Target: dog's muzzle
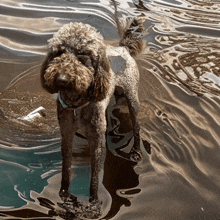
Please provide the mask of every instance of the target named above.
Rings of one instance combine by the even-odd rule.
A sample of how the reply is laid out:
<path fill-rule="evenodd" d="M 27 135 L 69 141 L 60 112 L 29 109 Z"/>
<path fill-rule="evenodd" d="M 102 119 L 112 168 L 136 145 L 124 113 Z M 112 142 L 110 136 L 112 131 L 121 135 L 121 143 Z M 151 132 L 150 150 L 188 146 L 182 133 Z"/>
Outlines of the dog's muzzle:
<path fill-rule="evenodd" d="M 62 87 L 66 87 L 67 83 L 68 85 L 69 80 L 67 76 L 65 75 L 61 75 L 59 76 L 58 76 L 56 80 L 58 85 Z"/>

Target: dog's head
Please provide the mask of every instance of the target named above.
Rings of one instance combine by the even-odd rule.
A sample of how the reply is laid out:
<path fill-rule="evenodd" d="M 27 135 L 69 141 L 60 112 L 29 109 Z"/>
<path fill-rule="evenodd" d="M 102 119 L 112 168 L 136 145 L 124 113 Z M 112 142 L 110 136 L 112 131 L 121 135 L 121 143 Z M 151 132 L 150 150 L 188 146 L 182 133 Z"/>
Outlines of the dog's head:
<path fill-rule="evenodd" d="M 63 46 L 55 50 L 52 48 L 49 52 L 45 60 L 42 65 L 41 70 L 41 83 L 43 88 L 50 93 L 56 93 L 60 91 L 64 91 L 75 96 L 70 99 L 74 101 L 73 102 L 81 99 L 85 99 L 90 102 L 95 102 L 103 100 L 107 95 L 109 89 L 110 67 L 109 61 L 106 55 L 105 48 L 104 44 L 96 44 L 94 48 L 90 40 L 90 44 L 82 45 L 80 49 L 71 48 L 69 44 L 65 47 Z"/>

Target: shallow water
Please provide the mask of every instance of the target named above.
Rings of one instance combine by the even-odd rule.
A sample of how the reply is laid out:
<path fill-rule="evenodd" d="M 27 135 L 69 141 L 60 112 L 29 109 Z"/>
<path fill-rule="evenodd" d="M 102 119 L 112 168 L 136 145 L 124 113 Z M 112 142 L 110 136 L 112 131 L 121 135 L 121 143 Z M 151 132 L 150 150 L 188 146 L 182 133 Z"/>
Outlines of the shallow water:
<path fill-rule="evenodd" d="M 104 166 L 103 180 L 100 184 L 100 196 L 103 201 L 103 215 L 104 219 L 124 220 L 145 220 L 186 220 L 190 219 L 201 220 L 220 220 L 220 173 L 219 169 L 220 153 L 220 45 L 219 34 L 220 12 L 219 1 L 209 0 L 149 0 L 143 1 L 121 1 L 118 5 L 121 17 L 143 14 L 146 18 L 145 26 L 148 30 L 144 38 L 147 42 L 146 52 L 137 59 L 141 77 L 139 92 L 141 107 L 139 116 L 143 146 L 144 160 L 136 164 L 120 156 L 118 149 L 128 151 L 132 141 L 131 127 L 126 107 L 122 104 L 110 109 L 107 142 L 106 158 Z M 40 1 L 2 0 L 0 4 L 0 104 L 0 169 L 0 219 L 61 219 L 48 213 L 61 201 L 58 195 L 61 175 L 60 137 L 56 117 L 55 100 L 41 89 L 39 82 L 39 68 L 46 51 L 47 41 L 59 27 L 72 21 L 80 21 L 96 27 L 104 37 L 107 43 L 117 45 L 118 36 L 114 21 L 114 9 L 107 0 L 51 1 Z M 88 200 L 90 172 L 89 155 L 86 141 L 79 134 L 74 141 L 73 179 L 70 191 L 84 201 Z M 23 118 L 41 105 L 44 109 L 40 118 L 31 123 Z"/>

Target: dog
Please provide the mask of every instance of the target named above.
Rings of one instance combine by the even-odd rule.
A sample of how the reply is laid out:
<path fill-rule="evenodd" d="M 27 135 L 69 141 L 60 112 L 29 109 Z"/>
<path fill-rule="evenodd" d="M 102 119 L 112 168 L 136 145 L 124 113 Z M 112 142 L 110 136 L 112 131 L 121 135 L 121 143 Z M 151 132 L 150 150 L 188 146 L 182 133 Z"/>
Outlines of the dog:
<path fill-rule="evenodd" d="M 90 203 L 98 203 L 98 175 L 102 165 L 103 149 L 107 123 L 106 120 L 106 111 L 111 97 L 118 94 L 126 97 L 132 121 L 134 138 L 134 143 L 129 155 L 130 159 L 134 161 L 139 161 L 143 157 L 140 148 L 140 130 L 137 117 L 139 108 L 138 92 L 139 74 L 137 65 L 133 57 L 141 53 L 145 47 L 145 42 L 140 38 L 144 33 L 143 18 L 137 17 L 130 21 L 129 27 L 122 32 L 121 39 L 119 43 L 119 47 L 114 47 L 109 45 L 105 45 L 102 35 L 93 27 L 87 24 L 79 23 L 75 22 L 64 25 L 49 41 L 48 46 L 49 50 L 41 68 L 41 83 L 43 88 L 51 94 L 58 93 L 57 104 L 57 112 L 61 135 L 62 173 L 61 187 L 59 194 L 63 201 L 70 201 L 77 204 L 77 198 L 68 191 L 70 183 L 71 174 L 72 146 L 74 135 L 79 129 L 83 131 L 87 139 L 91 152 L 91 164 Z"/>

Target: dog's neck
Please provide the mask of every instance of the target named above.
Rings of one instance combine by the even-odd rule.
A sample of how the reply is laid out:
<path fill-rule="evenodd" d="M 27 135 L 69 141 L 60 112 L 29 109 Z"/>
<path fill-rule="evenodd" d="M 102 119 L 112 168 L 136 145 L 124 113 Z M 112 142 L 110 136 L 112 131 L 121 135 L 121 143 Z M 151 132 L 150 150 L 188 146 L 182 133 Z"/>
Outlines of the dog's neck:
<path fill-rule="evenodd" d="M 58 99 L 60 103 L 65 110 L 73 110 L 75 112 L 76 109 L 80 109 L 90 104 L 90 102 L 86 102 L 86 103 L 80 106 L 74 107 L 69 107 L 63 100 L 59 91 L 58 95 Z"/>

